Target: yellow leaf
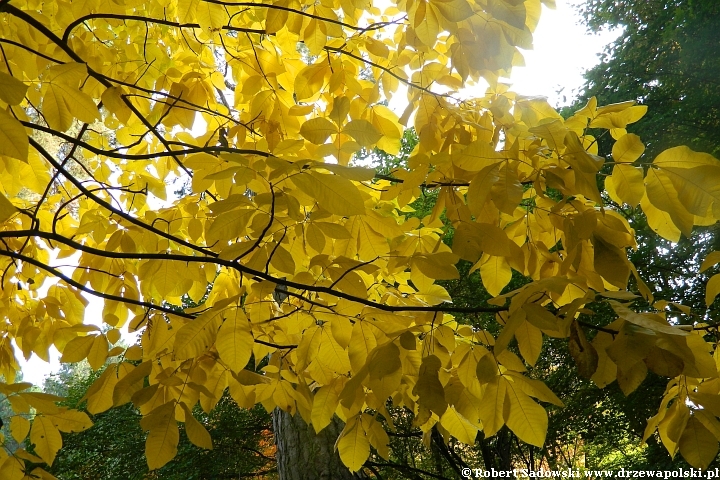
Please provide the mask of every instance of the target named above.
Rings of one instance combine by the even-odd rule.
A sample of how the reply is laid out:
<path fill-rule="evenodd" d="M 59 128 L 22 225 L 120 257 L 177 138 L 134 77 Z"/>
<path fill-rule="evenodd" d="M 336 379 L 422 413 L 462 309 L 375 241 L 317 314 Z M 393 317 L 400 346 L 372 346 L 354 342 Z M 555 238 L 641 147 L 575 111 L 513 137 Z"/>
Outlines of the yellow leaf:
<path fill-rule="evenodd" d="M 333 125 L 334 124 L 327 119 L 320 117 L 306 121 L 300 128 L 300 134 L 309 141 L 317 145 L 323 144 L 330 136 L 330 135 L 338 133 L 337 127 Z"/>
<path fill-rule="evenodd" d="M 43 459 L 48 465 L 52 464 L 58 451 L 62 446 L 62 438 L 59 432 L 50 419 L 41 415 L 37 415 L 33 421 L 30 433 L 30 441 L 34 446 L 35 451 L 39 457 Z"/>
<path fill-rule="evenodd" d="M 122 95 L 125 93 L 121 87 L 110 87 L 102 94 L 101 99 L 106 109 L 115 115 L 118 119 L 124 123 L 128 123 L 131 116 L 132 112 L 123 100 Z"/>
<path fill-rule="evenodd" d="M 653 164 L 662 168 L 684 168 L 688 169 L 700 166 L 717 166 L 719 161 L 709 154 L 700 152 L 696 152 L 686 146 L 678 146 L 663 151 L 653 160 Z"/>
<path fill-rule="evenodd" d="M 73 409 L 69 409 L 56 414 L 44 415 L 49 418 L 59 431 L 68 433 L 81 432 L 89 428 L 94 424 L 86 413 Z"/>
<path fill-rule="evenodd" d="M 177 8 L 178 10 L 178 18 L 181 22 L 185 22 L 189 23 L 195 21 L 196 17 L 196 12 L 199 0 L 179 0 Z"/>
<path fill-rule="evenodd" d="M 236 209 L 219 214 L 212 223 L 210 223 L 205 235 L 209 244 L 214 245 L 216 244 L 223 245 L 229 241 L 237 238 L 243 236 L 246 231 L 248 223 L 255 213 L 253 209 Z"/>
<path fill-rule="evenodd" d="M 180 262 L 160 260 L 150 260 L 141 264 L 140 271 L 141 278 L 150 285 L 151 292 L 163 298 L 170 296 L 179 296 L 187 292 L 190 288 L 192 284 L 192 280 L 182 275 L 182 265 Z"/>
<path fill-rule="evenodd" d="M 382 135 L 377 130 L 371 123 L 363 119 L 357 119 L 351 121 L 346 124 L 342 131 L 346 134 L 351 136 L 358 144 L 364 147 L 368 147 L 378 142 Z"/>
<path fill-rule="evenodd" d="M 611 300 L 610 303 L 615 311 L 620 317 L 629 322 L 649 330 L 675 336 L 688 336 L 688 332 L 682 329 L 669 325 L 665 318 L 657 314 L 647 313 L 638 313 L 615 301 Z"/>
<path fill-rule="evenodd" d="M 630 273 L 630 269 L 626 255 L 624 250 L 607 242 L 602 238 L 598 236 L 593 236 L 594 265 L 596 272 L 611 284 L 619 288 L 626 288 Z"/>
<path fill-rule="evenodd" d="M 415 33 L 422 44 L 428 47 L 433 47 L 436 42 L 440 31 L 439 20 L 432 6 L 421 1 L 420 5 L 427 8 L 418 8 L 413 19 Z"/>
<path fill-rule="evenodd" d="M 43 98 L 42 108 L 43 114 L 49 126 L 54 129 L 64 132 L 70 128 L 73 118 L 66 104 L 61 92 L 57 92 L 50 86 Z"/>
<path fill-rule="evenodd" d="M 597 352 L 592 344 L 588 342 L 583 332 L 579 327 L 576 321 L 571 322 L 570 334 L 569 349 L 578 369 L 578 372 L 582 377 L 590 379 L 598 369 L 598 365 L 599 357 Z"/>
<path fill-rule="evenodd" d="M 174 416 L 175 406 L 175 402 L 171 401 L 158 407 L 140 421 L 144 430 L 150 430 L 146 440 L 145 451 L 148 467 L 151 470 L 157 469 L 163 466 L 177 455 L 177 447 L 179 440 L 179 431 L 177 423 Z"/>
<path fill-rule="evenodd" d="M 318 94 L 322 89 L 326 75 L 329 71 L 327 65 L 323 64 L 319 65 L 311 65 L 304 68 L 299 72 L 294 81 L 294 89 L 297 100 L 306 100 Z M 328 134 L 337 133 L 337 128 L 324 118 L 308 120 L 302 127 L 312 131 L 308 134 L 314 137 L 320 133 L 314 130 L 319 127 L 324 129 L 329 123 L 332 127 Z M 290 115 L 306 115 L 312 112 L 314 106 L 310 105 L 305 106 L 295 105 L 290 110 Z M 313 143 L 322 144 L 328 138 L 315 142 L 305 135 L 301 128 L 301 134 Z"/>
<path fill-rule="evenodd" d="M 612 175 L 606 179 L 606 184 L 610 183 L 614 192 L 620 201 L 619 203 L 626 203 L 634 207 L 639 204 L 645 192 L 643 181 L 643 175 L 642 168 L 629 165 L 614 165 Z"/>
<path fill-rule="evenodd" d="M 23 165 L 21 171 L 20 176 L 23 186 L 36 193 L 41 194 L 44 192 L 50 182 L 49 170 L 45 161 L 31 151 L 31 152 L 28 158 L 28 165 Z"/>
<path fill-rule="evenodd" d="M 626 365 L 621 363 L 618 367 L 617 378 L 618 384 L 625 395 L 627 396 L 638 388 L 647 375 L 648 370 L 646 364 L 642 361 L 638 361 L 631 365 Z"/>
<path fill-rule="evenodd" d="M 382 58 L 388 58 L 389 54 L 389 48 L 382 42 L 369 37 L 365 39 L 365 45 L 369 53 Z"/>
<path fill-rule="evenodd" d="M 489 354 L 489 351 L 483 347 L 478 345 L 468 352 L 458 366 L 457 371 L 459 380 L 465 387 L 469 388 L 478 383 L 478 376 L 476 372 L 477 366 L 480 359 Z"/>
<path fill-rule="evenodd" d="M 501 317 L 505 320 L 505 324 L 499 335 L 497 336 L 493 350 L 496 355 L 500 354 L 508 345 L 514 336 L 517 328 L 525 322 L 525 310 L 519 309 L 513 312 L 507 319 L 505 316 Z"/>
<path fill-rule="evenodd" d="M 708 281 L 706 287 L 706 305 L 709 306 L 713 303 L 715 298 L 720 292 L 720 274 L 716 274 L 711 277 Z"/>
<path fill-rule="evenodd" d="M 464 170 L 481 172 L 493 172 L 492 168 L 488 171 L 489 167 L 498 166 L 502 157 L 494 149 L 490 143 L 486 141 L 478 140 L 468 145 L 466 148 L 457 154 L 453 155 L 453 163 Z"/>
<path fill-rule="evenodd" d="M 720 251 L 714 251 L 709 253 L 702 263 L 699 272 L 701 273 L 713 266 L 720 263 Z"/>
<path fill-rule="evenodd" d="M 441 14 L 444 17 L 451 22 L 460 22 L 472 16 L 474 13 L 467 1 L 463 0 L 432 0 L 432 3 Z"/>
<path fill-rule="evenodd" d="M 97 371 L 103 366 L 107 358 L 109 346 L 106 337 L 103 335 L 95 336 L 92 344 L 87 356 L 88 362 L 93 370 Z"/>
<path fill-rule="evenodd" d="M 0 108 L 0 155 L 4 155 L 24 161 L 28 161 L 29 145 L 29 140 L 26 131 L 22 124 L 6 111 Z"/>
<path fill-rule="evenodd" d="M 518 179 L 516 168 L 509 165 L 503 165 L 499 171 L 497 180 L 493 185 L 491 189 L 491 198 L 496 207 L 502 212 L 511 216 L 518 206 L 522 199 L 523 192 L 523 188 Z"/>
<path fill-rule="evenodd" d="M 75 88 L 63 83 L 51 83 L 47 91 L 43 100 L 43 104 L 44 110 L 48 123 L 53 128 L 61 131 L 65 131 L 70 128 L 73 118 L 76 118 L 85 123 L 91 123 L 99 118 L 99 112 L 96 105 L 90 96 L 83 92 Z"/>
<path fill-rule="evenodd" d="M 485 436 L 490 437 L 499 431 L 505 423 L 504 414 L 507 382 L 496 376 L 493 381 L 487 384 L 481 401 L 478 405 L 478 414 L 482 423 Z M 492 359 L 493 366 L 497 370 L 494 358 Z M 480 360 L 490 357 L 487 355 Z"/>
<path fill-rule="evenodd" d="M 630 133 L 623 136 L 614 143 L 612 150 L 612 154 L 613 160 L 617 163 L 631 163 L 638 159 L 645 150 L 645 146 L 637 135 Z"/>
<path fill-rule="evenodd" d="M 27 418 L 16 415 L 11 418 L 10 423 L 10 429 L 12 437 L 20 444 L 24 441 L 28 434 L 30 429 L 30 423 Z"/>
<path fill-rule="evenodd" d="M 12 217 L 16 213 L 18 212 L 17 208 L 10 202 L 6 196 L 0 193 L 0 223 L 4 222 Z"/>
<path fill-rule="evenodd" d="M 449 433 L 462 442 L 468 445 L 474 445 L 478 431 L 477 427 L 473 425 L 466 419 L 456 411 L 454 407 L 449 406 L 440 419 L 440 423 Z"/>
<path fill-rule="evenodd" d="M 203 29 L 217 30 L 226 24 L 228 18 L 225 9 L 222 5 L 208 2 L 200 1 L 197 6 L 196 13 L 197 22 Z"/>
<path fill-rule="evenodd" d="M 264 90 L 255 95 L 251 103 L 250 113 L 253 119 L 262 116 L 270 118 L 275 102 L 275 96 L 273 90 Z"/>
<path fill-rule="evenodd" d="M 367 366 L 370 376 L 368 385 L 378 399 L 383 399 L 389 397 L 400 385 L 402 374 L 401 370 L 400 349 L 393 343 L 389 343 L 385 345 L 377 348 L 371 353 Z"/>
<path fill-rule="evenodd" d="M 113 406 L 113 392 L 118 380 L 116 372 L 114 368 L 108 367 L 93 383 L 86 393 L 87 403 L 87 410 L 92 414 L 96 414 L 105 411 Z"/>
<path fill-rule="evenodd" d="M 370 452 L 370 444 L 362 425 L 357 416 L 355 416 L 348 421 L 337 444 L 338 451 L 343 464 L 353 472 L 359 471 L 369 456 Z"/>
<path fill-rule="evenodd" d="M 681 237 L 681 230 L 676 226 L 671 217 L 667 212 L 661 210 L 651 203 L 646 195 L 644 195 L 641 200 L 640 205 L 648 220 L 648 224 L 652 230 L 662 237 L 672 242 L 677 243 Z"/>
<path fill-rule="evenodd" d="M 322 328 L 320 339 L 318 354 L 318 360 L 328 369 L 340 374 L 347 374 L 350 370 L 350 364 L 347 352 L 332 336 L 330 328 Z"/>
<path fill-rule="evenodd" d="M 483 284 L 488 293 L 493 296 L 497 296 L 505 287 L 510 282 L 512 275 L 511 269 L 507 261 L 504 257 L 494 256 L 490 256 L 485 253 L 480 261 L 480 273 Z"/>
<path fill-rule="evenodd" d="M 412 267 L 419 269 L 421 273 L 429 278 L 440 280 L 449 280 L 459 278 L 459 274 L 455 266 L 459 259 L 457 256 L 449 252 L 434 253 L 436 254 L 414 256 L 412 260 Z"/>
<path fill-rule="evenodd" d="M 122 334 L 121 333 L 119 329 L 113 328 L 106 333 L 106 337 L 109 343 L 113 344 L 117 343 L 120 339 Z"/>
<path fill-rule="evenodd" d="M 564 407 L 565 405 L 543 381 L 526 377 L 519 372 L 508 371 L 507 373 L 517 379 L 521 382 L 523 391 L 527 394 L 541 401 L 547 402 L 560 407 Z"/>
<path fill-rule="evenodd" d="M 39 392 L 23 392 L 17 395 L 22 398 L 39 413 L 48 414 L 54 414 L 60 411 L 60 408 L 55 404 L 62 399 L 62 397 L 50 394 Z"/>
<path fill-rule="evenodd" d="M 670 454 L 672 459 L 678 450 L 678 444 L 682 434 L 690 418 L 690 409 L 683 402 L 675 401 L 665 415 L 658 425 L 658 431 L 662 442 Z"/>
<path fill-rule="evenodd" d="M 523 442 L 540 447 L 544 445 L 548 424 L 548 418 L 545 409 L 539 405 L 523 392 L 521 388 L 518 384 L 502 379 L 501 381 L 507 384 L 507 398 L 509 402 L 509 407 L 506 416 L 506 422 L 508 426 Z"/>
<path fill-rule="evenodd" d="M 678 199 L 689 212 L 700 217 L 704 217 L 708 215 L 710 208 L 715 218 L 720 217 L 720 187 L 717 183 L 720 179 L 720 162 L 715 165 L 701 165 L 696 167 L 688 168 L 662 167 L 662 170 L 670 179 L 677 192 Z"/>
<path fill-rule="evenodd" d="M 5 480 L 21 480 L 27 478 L 24 473 L 25 465 L 23 461 L 18 458 L 14 456 L 8 456 L 2 463 L 0 466 L 0 476 Z"/>
<path fill-rule="evenodd" d="M 703 424 L 713 435 L 716 439 L 720 439 L 720 423 L 716 417 L 712 414 L 704 410 L 695 410 L 692 415 Z"/>
<path fill-rule="evenodd" d="M 24 98 L 28 88 L 23 82 L 8 74 L 0 71 L 0 100 L 1 100 L 10 105 L 17 105 L 21 103 Z"/>
<path fill-rule="evenodd" d="M 285 10 L 273 9 L 267 9 L 266 19 L 265 30 L 267 34 L 272 34 L 277 32 L 282 29 L 285 25 L 287 21 L 289 12 Z M 275 5 L 286 5 L 280 2 L 276 2 Z"/>
<path fill-rule="evenodd" d="M 693 216 L 686 208 L 684 204 L 680 201 L 678 193 L 673 182 L 663 170 L 657 170 L 652 168 L 648 170 L 646 177 L 646 194 L 648 199 L 655 207 L 668 213 L 672 221 L 683 234 L 689 238 L 694 221 Z"/>
<path fill-rule="evenodd" d="M 718 452 L 718 442 L 714 435 L 694 416 L 689 419 L 681 437 L 679 443 L 680 452 L 684 459 L 692 466 L 696 468 L 706 469 L 715 458 Z"/>
<path fill-rule="evenodd" d="M 327 37 L 325 23 L 312 18 L 305 30 L 303 39 L 309 50 L 312 55 L 317 55 L 321 53 L 327 42 Z"/>
<path fill-rule="evenodd" d="M 546 308 L 534 303 L 531 303 L 522 305 L 522 309 L 526 312 L 527 321 L 543 331 L 548 332 L 557 332 L 561 327 L 558 317 L 549 312 Z"/>
<path fill-rule="evenodd" d="M 377 345 L 377 341 L 369 322 L 365 321 L 356 321 L 352 328 L 351 338 L 348 347 L 349 360 L 354 372 L 359 371 L 365 364 L 369 354 Z"/>
<path fill-rule="evenodd" d="M 63 351 L 63 355 L 60 360 L 63 363 L 72 363 L 81 361 L 87 357 L 92 347 L 96 337 L 94 336 L 80 336 L 73 339 L 68 342 Z"/>
<path fill-rule="evenodd" d="M 293 183 L 304 193 L 312 198 L 316 199 L 319 205 L 326 210 L 332 213 L 345 216 L 362 215 L 365 211 L 364 202 L 357 187 L 350 181 L 338 175 L 322 174 L 313 171 L 309 173 L 302 173 L 292 177 Z"/>
<path fill-rule="evenodd" d="M 541 331 L 536 327 L 526 320 L 517 329 L 515 332 L 515 337 L 518 343 L 518 347 L 521 354 L 527 363 L 533 366 L 536 364 L 542 350 L 543 339 Z"/>
<path fill-rule="evenodd" d="M 683 373 L 684 367 L 684 362 L 681 358 L 669 351 L 654 346 L 647 355 L 644 361 L 648 368 L 650 370 L 659 375 L 670 378 L 673 378 Z"/>
<path fill-rule="evenodd" d="M 476 217 L 480 215 L 485 204 L 490 195 L 493 184 L 498 180 L 498 170 L 499 164 L 492 164 L 482 168 L 471 181 L 467 193 L 467 204 L 470 210 Z"/>
<path fill-rule="evenodd" d="M 568 129 L 560 119 L 556 119 L 531 128 L 528 131 L 546 140 L 549 147 L 554 150 L 559 151 L 564 145 L 564 141 L 568 131 Z"/>
<path fill-rule="evenodd" d="M 363 427 L 367 433 L 370 443 L 376 450 L 379 455 L 387 460 L 390 455 L 389 446 L 389 436 L 379 421 L 375 417 L 366 413 L 362 415 Z"/>
<path fill-rule="evenodd" d="M 326 385 L 317 390 L 313 398 L 312 411 L 311 415 L 313 428 L 317 434 L 328 425 L 329 425 L 339 403 L 339 393 L 333 385 Z"/>
<path fill-rule="evenodd" d="M 420 368 L 418 380 L 413 390 L 413 394 L 419 396 L 418 404 L 430 410 L 441 417 L 447 409 L 447 404 L 443 386 L 438 377 L 438 373 L 441 367 L 441 361 L 436 355 L 430 355 L 423 358 Z"/>
<path fill-rule="evenodd" d="M 232 371 L 237 372 L 241 371 L 247 364 L 252 354 L 252 348 L 254 344 L 254 339 L 250 330 L 250 325 L 242 310 L 236 309 L 234 313 L 230 313 L 220 327 L 217 338 L 216 347 L 221 359 Z"/>
<path fill-rule="evenodd" d="M 192 320 L 180 328 L 175 336 L 174 351 L 175 357 L 180 360 L 196 357 L 207 350 L 214 344 L 220 324 L 222 320 L 222 312 L 213 311 L 209 311 Z"/>
<path fill-rule="evenodd" d="M 329 164 L 318 162 L 314 164 L 318 167 L 325 169 L 350 180 L 359 181 L 368 181 L 373 179 L 375 175 L 375 169 L 352 166 L 345 166 L 337 164 Z"/>
<path fill-rule="evenodd" d="M 212 450 L 213 446 L 211 436 L 203 425 L 193 416 L 191 411 L 185 403 L 180 403 L 185 412 L 185 429 L 187 436 L 191 443 L 201 448 Z"/>
<path fill-rule="evenodd" d="M 603 160 L 588 153 L 577 135 L 574 131 L 569 131 L 565 138 L 566 152 L 562 159 L 569 164 L 574 172 L 575 187 L 577 191 L 587 198 L 592 200 L 597 203 L 602 203 L 602 198 L 598 190 L 597 183 L 597 173 L 603 165 Z"/>
<path fill-rule="evenodd" d="M 152 367 L 152 362 L 146 361 L 141 363 L 120 379 L 115 386 L 113 391 L 112 398 L 114 406 L 120 406 L 130 401 L 133 394 L 142 387 L 144 378 L 150 374 Z"/>

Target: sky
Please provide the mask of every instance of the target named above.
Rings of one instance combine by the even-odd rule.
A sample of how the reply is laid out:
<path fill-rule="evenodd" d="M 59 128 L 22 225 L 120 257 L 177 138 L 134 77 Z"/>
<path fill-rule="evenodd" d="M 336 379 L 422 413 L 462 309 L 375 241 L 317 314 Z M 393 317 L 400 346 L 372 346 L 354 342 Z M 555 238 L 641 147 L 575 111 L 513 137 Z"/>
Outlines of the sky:
<path fill-rule="evenodd" d="M 580 18 L 574 7 L 581 0 L 557 0 L 557 8 L 554 10 L 544 7 L 534 37 L 534 50 L 523 52 L 527 66 L 513 69 L 511 79 L 513 91 L 526 95 L 539 95 L 546 96 L 552 106 L 567 105 L 576 95 L 583 82 L 582 72 L 599 63 L 598 55 L 605 47 L 619 36 L 619 31 L 604 31 L 597 35 L 588 34 L 584 26 L 580 24 Z"/>
<path fill-rule="evenodd" d="M 583 82 L 582 73 L 598 63 L 598 54 L 617 37 L 618 33 L 604 32 L 598 35 L 589 35 L 580 23 L 580 19 L 573 7 L 582 0 L 556 0 L 558 7 L 554 10 L 543 7 L 541 18 L 534 36 L 534 50 L 524 52 L 526 67 L 515 67 L 511 75 L 512 90 L 523 95 L 546 96 L 552 106 L 565 105 L 570 102 Z M 33 355 L 29 361 L 19 358 L 24 380 L 40 385 L 46 376 L 59 368 L 57 352 L 51 352 L 51 363 L 47 363 Z M 85 319 L 87 323 L 99 324 L 102 317 L 102 303 L 98 300 L 92 298 L 87 308 Z M 18 355 L 22 355 L 18 348 Z"/>

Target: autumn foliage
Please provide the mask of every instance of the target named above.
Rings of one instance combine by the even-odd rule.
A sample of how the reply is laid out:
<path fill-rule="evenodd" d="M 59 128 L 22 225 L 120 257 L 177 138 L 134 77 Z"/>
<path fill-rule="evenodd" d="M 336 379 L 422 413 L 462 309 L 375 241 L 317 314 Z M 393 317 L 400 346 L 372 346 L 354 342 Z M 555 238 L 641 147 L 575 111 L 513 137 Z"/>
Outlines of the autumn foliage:
<path fill-rule="evenodd" d="M 92 415 L 132 401 L 142 414 L 149 468 L 159 468 L 176 456 L 180 421 L 192 443 L 211 449 L 210 435 L 191 413 L 197 404 L 209 412 L 227 389 L 241 407 L 262 406 L 295 412 L 320 431 L 336 413 L 346 424 L 337 446 L 342 460 L 353 472 L 361 469 L 372 448 L 387 457 L 387 401 L 414 412 L 415 422 L 428 437 L 433 426 L 463 442 L 473 444 L 479 431 L 490 437 L 506 424 L 522 441 L 542 447 L 547 429 L 546 403 L 563 405 L 555 393 L 528 373 L 541 355 L 544 337 L 567 338 L 579 373 L 603 387 L 616 380 L 625 394 L 634 391 L 650 371 L 670 378 L 656 416 L 648 421 L 646 436 L 658 433 L 671 455 L 679 451 L 692 466 L 705 467 L 715 457 L 720 433 L 719 351 L 703 336 L 715 326 L 702 319 L 681 327 L 665 315 L 688 307 L 656 301 L 626 254 L 637 242 L 620 206 L 640 206 L 656 234 L 673 241 L 720 220 L 720 161 L 680 146 L 646 159 L 642 140 L 625 129 L 647 111 L 633 102 L 599 106 L 594 100 L 565 120 L 542 98 L 516 96 L 501 82 L 530 46 L 541 9 L 541 0 L 401 0 L 377 6 L 366 0 L 243 2 L 226 0 L 94 0 L 76 1 L 0 0 L 0 329 L 0 392 L 8 396 L 16 415 L 10 420 L 15 440 L 31 439 L 36 456 L 22 450 L 1 460 L 1 478 L 21 479 L 27 464 L 39 476 L 61 447 L 61 432 L 80 431 L 92 425 L 87 413 L 56 406 L 57 397 L 28 390 L 30 384 L 14 382 L 18 356 L 48 358 L 55 347 L 64 363 L 87 360 L 95 370 L 111 362 L 87 393 L 87 412 Z M 456 279 L 458 261 L 471 262 L 492 298 L 486 305 L 459 308 L 437 280 Z M 414 128 L 420 140 L 404 167 L 383 176 L 351 163 L 361 149 L 397 154 L 406 128 Z M 498 335 L 457 322 L 453 314 L 492 313 L 502 327 Z M 433 211 L 422 219 L 406 215 L 422 192 L 438 192 Z M 86 321 L 86 294 L 103 299 L 103 329 Z M 609 325 L 593 324 L 588 304 L 609 304 L 617 318 Z M 591 132 L 613 137 L 612 159 L 600 158 Z M 140 343 L 126 348 L 118 344 L 122 328 L 141 333 Z M 707 304 L 720 292 L 720 276 L 708 281 Z M 491 86 L 475 99 L 466 87 L 484 82 Z M 528 280 L 522 288 L 506 291 L 513 274 Z M 720 262 L 720 253 L 711 254 L 703 269 Z M 631 304 L 638 299 L 651 306 L 641 313 Z M 406 106 L 395 113 L 386 102 Z"/>

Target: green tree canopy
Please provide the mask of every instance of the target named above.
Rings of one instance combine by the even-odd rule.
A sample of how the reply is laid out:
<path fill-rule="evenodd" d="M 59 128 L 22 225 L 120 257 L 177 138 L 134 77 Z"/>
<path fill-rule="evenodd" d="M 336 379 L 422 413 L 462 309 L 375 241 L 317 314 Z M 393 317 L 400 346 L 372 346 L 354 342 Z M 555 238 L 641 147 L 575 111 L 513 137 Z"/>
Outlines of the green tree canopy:
<path fill-rule="evenodd" d="M 653 156 L 674 145 L 685 144 L 694 149 L 717 155 L 720 150 L 717 134 L 720 128 L 720 59 L 712 53 L 720 50 L 720 40 L 717 35 L 720 24 L 720 4 L 712 0 L 653 0 L 643 1 L 590 0 L 579 3 L 579 10 L 589 29 L 613 28 L 621 30 L 621 34 L 602 54 L 600 64 L 588 71 L 579 101 L 583 102 L 595 95 L 602 104 L 634 99 L 649 107 L 649 113 L 633 130 L 642 137 L 648 148 L 648 153 Z"/>

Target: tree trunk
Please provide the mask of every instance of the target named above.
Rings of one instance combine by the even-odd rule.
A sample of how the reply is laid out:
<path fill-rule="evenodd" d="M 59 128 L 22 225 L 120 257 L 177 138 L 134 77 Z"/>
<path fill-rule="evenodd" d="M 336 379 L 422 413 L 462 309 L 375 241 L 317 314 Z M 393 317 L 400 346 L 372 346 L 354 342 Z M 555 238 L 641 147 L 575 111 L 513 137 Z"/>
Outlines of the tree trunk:
<path fill-rule="evenodd" d="M 316 434 L 313 427 L 306 424 L 299 414 L 293 416 L 277 407 L 273 412 L 273 425 L 276 447 L 277 469 L 281 480 L 354 480 L 368 478 L 360 472 L 353 474 L 342 463 L 334 447 L 336 441 L 343 428 L 343 424 L 337 417 L 320 433 Z"/>

